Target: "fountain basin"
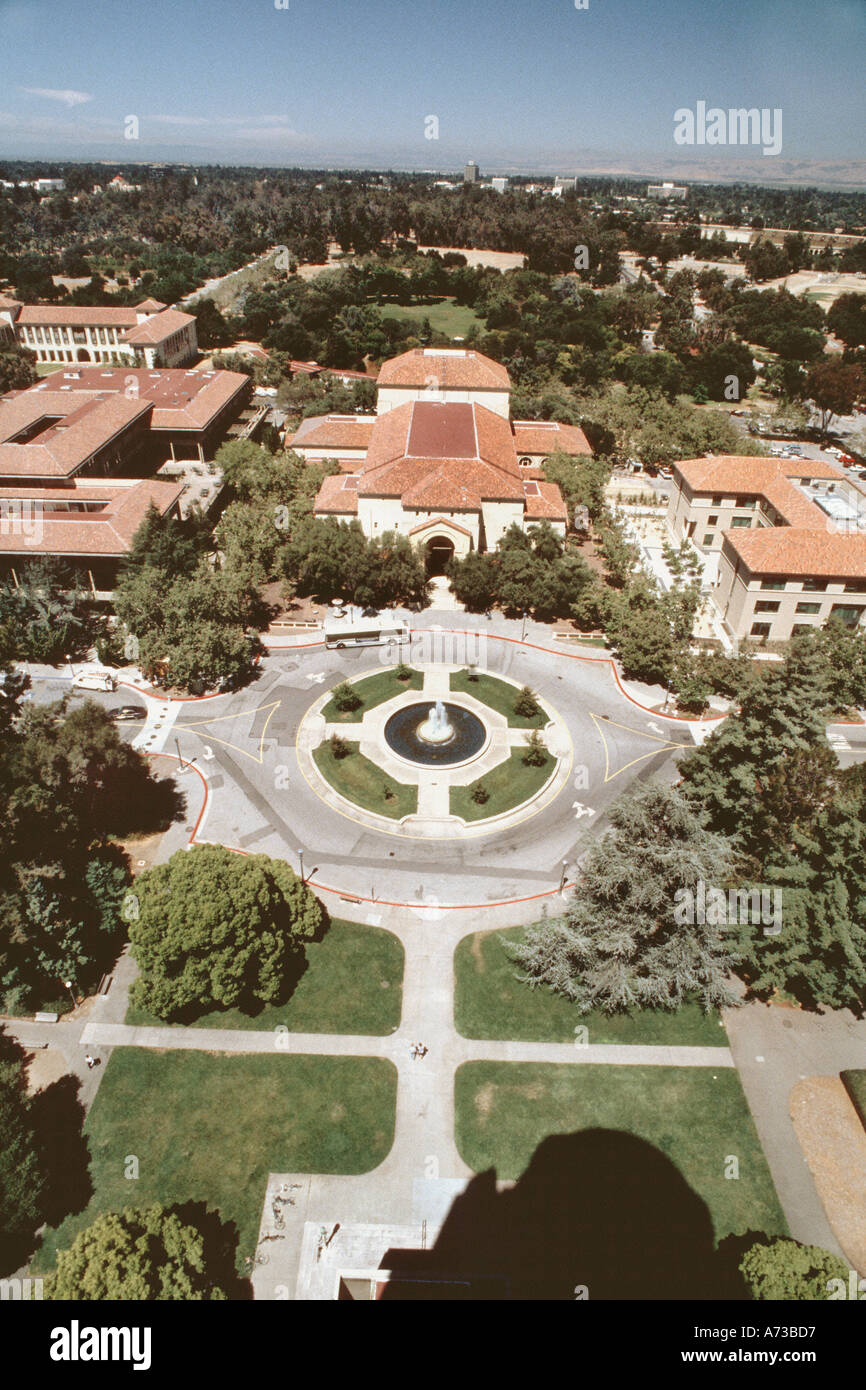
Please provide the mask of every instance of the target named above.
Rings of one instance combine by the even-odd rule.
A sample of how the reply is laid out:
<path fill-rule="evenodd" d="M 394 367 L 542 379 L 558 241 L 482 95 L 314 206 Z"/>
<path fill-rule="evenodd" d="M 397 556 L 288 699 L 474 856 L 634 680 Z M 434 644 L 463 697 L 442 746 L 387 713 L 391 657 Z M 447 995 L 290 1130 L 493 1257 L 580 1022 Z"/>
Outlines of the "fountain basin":
<path fill-rule="evenodd" d="M 488 733 L 482 720 L 465 708 L 448 702 L 444 703 L 444 717 L 433 718 L 429 702 L 411 704 L 400 709 L 390 716 L 384 727 L 384 738 L 390 749 L 406 761 L 423 766 L 451 766 L 465 762 L 478 754 L 486 744 Z"/>

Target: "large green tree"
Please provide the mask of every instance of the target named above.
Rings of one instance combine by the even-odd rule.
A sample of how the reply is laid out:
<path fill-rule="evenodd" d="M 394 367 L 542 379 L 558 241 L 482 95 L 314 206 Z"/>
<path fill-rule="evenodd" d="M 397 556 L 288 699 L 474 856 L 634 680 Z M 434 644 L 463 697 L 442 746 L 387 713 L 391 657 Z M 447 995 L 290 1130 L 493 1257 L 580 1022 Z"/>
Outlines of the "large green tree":
<path fill-rule="evenodd" d="M 698 882 L 721 887 L 730 871 L 730 846 L 726 840 L 708 830 L 699 815 L 671 788 L 649 783 L 621 796 L 610 809 L 611 829 L 593 845 L 581 867 L 580 883 L 563 917 L 528 928 L 525 941 L 511 950 L 525 980 L 533 987 L 544 986 L 574 1002 L 581 1014 L 597 1009 L 609 1014 L 649 1008 L 672 1010 L 697 997 L 706 1011 L 735 1002 L 727 981 L 733 960 L 720 925 L 677 921 L 677 894 L 696 893 Z"/>
<path fill-rule="evenodd" d="M 196 1226 L 189 1223 L 178 1209 L 155 1204 L 149 1207 L 102 1213 L 77 1236 L 70 1248 L 58 1251 L 56 1268 L 47 1281 L 46 1294 L 49 1299 L 64 1301 L 202 1301 L 225 1300 L 229 1293 L 216 1281 L 220 1274 L 209 1266 L 206 1238 Z"/>
<path fill-rule="evenodd" d="M 751 1296 L 755 1301 L 827 1301 L 832 1289 L 831 1281 L 841 1279 L 847 1291 L 849 1271 L 848 1264 L 832 1252 L 783 1237 L 776 1238 L 757 1241 L 743 1254 L 739 1268 Z"/>
<path fill-rule="evenodd" d="M 162 1018 L 237 1006 L 252 1007 L 284 998 L 292 971 L 305 941 L 312 940 L 324 925 L 324 912 L 318 900 L 285 863 L 264 855 L 240 856 L 218 846 L 200 845 L 187 852 L 177 851 L 167 863 L 145 871 L 136 881 L 137 914 L 130 923 L 130 940 L 141 974 L 132 987 L 133 1003 Z"/>
<path fill-rule="evenodd" d="M 0 1030 L 0 1277 L 7 1275 L 19 1265 L 43 1219 L 43 1200 L 46 1184 L 46 1176 L 39 1154 L 40 1144 L 34 1121 L 31 1103 L 27 1096 L 25 1071 L 18 1050 Z"/>

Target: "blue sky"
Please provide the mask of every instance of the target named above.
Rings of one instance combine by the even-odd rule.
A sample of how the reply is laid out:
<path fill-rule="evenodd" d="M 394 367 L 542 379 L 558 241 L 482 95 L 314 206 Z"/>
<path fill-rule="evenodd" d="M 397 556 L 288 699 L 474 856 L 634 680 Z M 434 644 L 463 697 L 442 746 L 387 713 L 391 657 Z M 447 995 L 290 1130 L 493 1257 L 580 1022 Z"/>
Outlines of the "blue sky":
<path fill-rule="evenodd" d="M 763 159 L 768 180 L 781 162 L 854 161 L 866 155 L 866 87 L 861 76 L 866 45 L 866 0 L 592 0 L 580 11 L 571 0 L 289 0 L 285 10 L 270 0 L 0 0 L 0 45 L 6 77 L 0 92 L 0 155 L 68 158 L 155 159 L 302 164 L 367 163 L 376 167 L 449 168 L 475 157 L 483 168 L 590 168 L 599 162 L 675 168 L 685 155 L 673 142 L 674 110 L 705 100 L 709 105 L 782 108 L 785 140 L 781 160 Z M 733 157 L 728 149 L 701 152 L 710 169 Z M 139 139 L 124 139 L 124 119 L 137 116 Z M 438 140 L 425 139 L 425 117 L 438 117 Z"/>

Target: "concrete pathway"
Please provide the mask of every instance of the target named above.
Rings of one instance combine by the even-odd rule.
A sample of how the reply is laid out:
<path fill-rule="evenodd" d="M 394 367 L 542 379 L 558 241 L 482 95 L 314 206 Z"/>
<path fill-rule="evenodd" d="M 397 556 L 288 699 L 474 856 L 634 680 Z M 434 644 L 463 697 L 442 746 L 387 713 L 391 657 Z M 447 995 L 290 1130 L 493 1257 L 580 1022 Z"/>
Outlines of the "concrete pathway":
<path fill-rule="evenodd" d="M 837 1078 L 841 1070 L 866 1067 L 866 1020 L 857 1021 L 847 1010 L 821 1014 L 754 1003 L 726 1012 L 725 1019 L 731 1049 L 792 1236 L 805 1243 L 814 1244 L 842 1254 L 816 1190 L 791 1119 L 789 1098 L 796 1083 L 810 1076 L 831 1076 Z"/>

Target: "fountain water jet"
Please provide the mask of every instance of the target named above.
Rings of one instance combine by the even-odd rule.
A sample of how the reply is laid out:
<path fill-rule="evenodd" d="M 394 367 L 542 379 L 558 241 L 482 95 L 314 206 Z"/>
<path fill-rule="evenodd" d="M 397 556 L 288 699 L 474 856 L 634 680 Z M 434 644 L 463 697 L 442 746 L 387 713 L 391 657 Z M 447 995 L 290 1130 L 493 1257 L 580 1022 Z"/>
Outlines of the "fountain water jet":
<path fill-rule="evenodd" d="M 416 732 L 418 737 L 428 743 L 439 744 L 447 742 L 454 737 L 454 729 L 450 721 L 443 701 L 439 699 L 429 710 L 427 719 L 418 725 Z"/>

